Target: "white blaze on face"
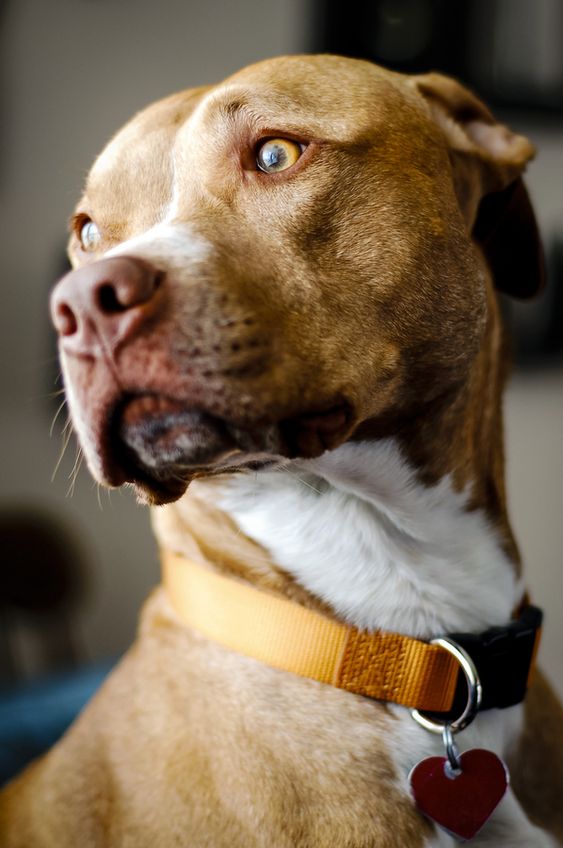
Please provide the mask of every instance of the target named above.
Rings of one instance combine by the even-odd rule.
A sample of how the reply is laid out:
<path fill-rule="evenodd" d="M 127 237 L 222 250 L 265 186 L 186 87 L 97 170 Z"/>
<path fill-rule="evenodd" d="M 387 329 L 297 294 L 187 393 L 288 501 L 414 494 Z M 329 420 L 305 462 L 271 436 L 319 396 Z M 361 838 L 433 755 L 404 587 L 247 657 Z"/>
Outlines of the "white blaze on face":
<path fill-rule="evenodd" d="M 213 247 L 210 242 L 196 233 L 191 225 L 179 222 L 172 223 L 163 221 L 141 234 L 135 236 L 121 243 L 104 254 L 104 258 L 109 258 L 117 256 L 133 256 L 146 259 L 156 264 L 161 263 L 164 270 L 172 270 L 178 273 L 194 271 L 208 260 L 213 251 Z"/>
<path fill-rule="evenodd" d="M 209 258 L 213 250 L 212 244 L 196 232 L 195 228 L 188 222 L 180 220 L 181 192 L 179 169 L 176 162 L 177 152 L 173 149 L 170 154 L 169 165 L 172 178 L 171 197 L 167 207 L 163 209 L 161 220 L 149 229 L 122 242 L 104 254 L 104 258 L 123 255 L 137 256 L 162 265 L 162 270 L 173 270 L 177 273 L 193 271 Z M 96 169 L 110 170 L 113 164 L 112 145 L 108 149 L 100 158 L 96 164 Z M 191 127 L 191 121 L 187 120 L 184 129 Z"/>

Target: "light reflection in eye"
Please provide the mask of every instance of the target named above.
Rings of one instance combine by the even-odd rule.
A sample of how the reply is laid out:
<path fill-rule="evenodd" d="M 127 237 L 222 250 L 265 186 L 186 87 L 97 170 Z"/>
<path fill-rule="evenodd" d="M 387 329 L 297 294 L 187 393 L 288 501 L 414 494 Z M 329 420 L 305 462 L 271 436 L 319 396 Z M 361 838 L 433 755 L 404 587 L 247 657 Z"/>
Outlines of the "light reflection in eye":
<path fill-rule="evenodd" d="M 303 151 L 302 146 L 296 142 L 286 139 L 280 139 L 276 138 L 265 141 L 258 150 L 256 161 L 259 169 L 267 173 L 276 173 L 287 169 L 297 162 Z"/>

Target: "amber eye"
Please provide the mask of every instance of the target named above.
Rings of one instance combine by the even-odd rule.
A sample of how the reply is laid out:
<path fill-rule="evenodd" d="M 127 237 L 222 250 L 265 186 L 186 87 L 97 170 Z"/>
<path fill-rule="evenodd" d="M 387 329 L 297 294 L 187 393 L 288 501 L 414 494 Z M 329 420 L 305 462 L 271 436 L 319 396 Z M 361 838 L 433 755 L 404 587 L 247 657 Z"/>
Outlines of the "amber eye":
<path fill-rule="evenodd" d="M 83 250 L 90 252 L 97 250 L 101 241 L 101 235 L 98 227 L 91 219 L 86 219 L 79 229 L 79 239 Z"/>
<path fill-rule="evenodd" d="M 287 169 L 297 162 L 303 151 L 303 146 L 296 142 L 286 139 L 273 138 L 275 139 L 269 139 L 261 143 L 257 150 L 256 161 L 259 169 L 267 173 L 276 173 Z"/>

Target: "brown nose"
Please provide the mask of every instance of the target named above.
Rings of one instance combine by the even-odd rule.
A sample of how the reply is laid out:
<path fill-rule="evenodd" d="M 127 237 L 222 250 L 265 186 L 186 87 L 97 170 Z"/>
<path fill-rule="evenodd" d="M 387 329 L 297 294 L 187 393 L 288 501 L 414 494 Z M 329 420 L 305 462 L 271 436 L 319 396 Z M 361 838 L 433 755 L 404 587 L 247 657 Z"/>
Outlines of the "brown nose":
<path fill-rule="evenodd" d="M 158 310 L 163 299 L 160 293 L 164 275 L 147 261 L 134 257 L 121 256 L 101 260 L 70 272 L 56 285 L 51 297 L 51 315 L 65 351 L 79 355 L 98 356 L 104 351 L 114 353 L 118 347 L 127 342 Z"/>

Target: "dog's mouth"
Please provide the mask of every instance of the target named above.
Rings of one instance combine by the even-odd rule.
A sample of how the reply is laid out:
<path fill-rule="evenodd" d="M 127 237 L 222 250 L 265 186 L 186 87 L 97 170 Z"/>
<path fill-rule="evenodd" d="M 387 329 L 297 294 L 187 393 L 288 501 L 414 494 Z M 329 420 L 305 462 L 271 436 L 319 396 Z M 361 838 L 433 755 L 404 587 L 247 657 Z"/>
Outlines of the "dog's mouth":
<path fill-rule="evenodd" d="M 178 500 L 194 477 L 244 470 L 255 470 L 278 463 L 295 456 L 315 456 L 339 442 L 350 426 L 350 411 L 347 404 L 339 402 L 325 409 L 291 417 L 278 423 L 261 422 L 260 426 L 243 427 L 164 395 L 150 393 L 123 397 L 119 402 L 110 417 L 107 437 L 104 441 L 104 465 L 107 470 L 110 484 L 133 483 L 142 500 L 159 504 Z"/>
<path fill-rule="evenodd" d="M 232 463 L 237 464 L 237 458 L 241 453 L 241 447 L 230 427 L 221 419 L 201 410 L 190 407 L 186 403 L 165 396 L 152 393 L 125 397 L 116 406 L 110 419 L 105 466 L 114 470 L 116 478 L 134 484 L 141 497 L 153 503 L 163 503 L 175 500 L 182 495 L 191 479 L 202 474 L 217 473 Z"/>
<path fill-rule="evenodd" d="M 160 468 L 205 465 L 216 460 L 218 456 L 235 448 L 235 444 L 220 420 L 199 410 L 187 408 L 185 404 L 166 397 L 150 394 L 125 400 L 118 408 L 116 419 L 117 435 L 127 449 L 136 456 L 139 463 L 145 467 L 156 471 Z"/>

